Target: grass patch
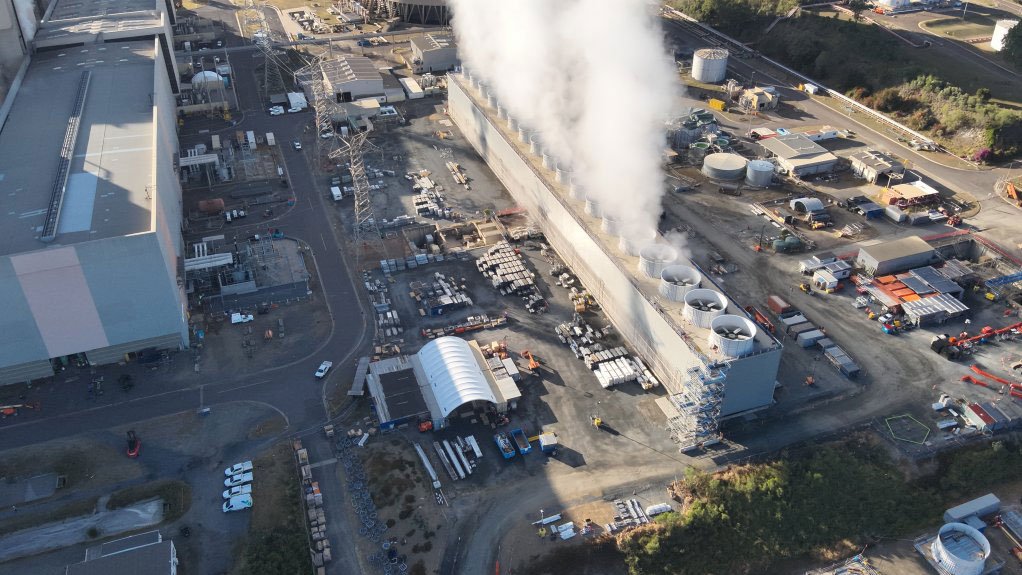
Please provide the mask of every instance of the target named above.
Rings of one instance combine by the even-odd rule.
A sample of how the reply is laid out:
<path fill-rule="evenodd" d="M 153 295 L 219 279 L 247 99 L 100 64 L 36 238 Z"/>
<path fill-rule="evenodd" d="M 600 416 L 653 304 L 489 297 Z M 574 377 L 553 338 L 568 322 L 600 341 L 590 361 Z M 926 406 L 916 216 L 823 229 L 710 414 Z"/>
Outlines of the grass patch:
<path fill-rule="evenodd" d="M 191 488 L 187 483 L 176 480 L 163 480 L 130 487 L 116 491 L 111 496 L 106 507 L 111 510 L 127 507 L 142 501 L 158 498 L 163 499 L 165 512 L 164 522 L 172 522 L 179 518 L 191 507 Z"/>
<path fill-rule="evenodd" d="M 971 13 L 964 20 L 959 17 L 950 17 L 931 20 L 921 23 L 924 27 L 936 33 L 940 33 L 953 38 L 962 39 L 991 36 L 995 25 L 995 20 L 987 15 Z"/>
<path fill-rule="evenodd" d="M 276 445 L 267 453 L 254 460 L 256 471 L 253 483 L 253 492 L 256 502 L 253 506 L 249 537 L 240 547 L 240 556 L 231 573 L 238 575 L 267 575 L 311 573 L 312 567 L 301 502 L 301 486 L 293 464 L 291 447 L 287 441 Z"/>
<path fill-rule="evenodd" d="M 0 523 L 0 536 L 50 523 L 57 522 L 76 517 L 93 514 L 99 497 L 93 497 L 70 503 L 47 512 L 33 513 L 20 510 L 15 516 Z"/>

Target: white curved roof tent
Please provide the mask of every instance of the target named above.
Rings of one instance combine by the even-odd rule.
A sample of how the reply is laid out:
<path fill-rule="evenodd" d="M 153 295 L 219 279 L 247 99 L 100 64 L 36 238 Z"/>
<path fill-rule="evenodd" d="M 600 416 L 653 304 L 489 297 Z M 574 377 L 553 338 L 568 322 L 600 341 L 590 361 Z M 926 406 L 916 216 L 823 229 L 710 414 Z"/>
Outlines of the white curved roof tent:
<path fill-rule="evenodd" d="M 424 346 L 418 353 L 419 360 L 442 414 L 445 418 L 460 406 L 473 401 L 498 402 L 468 343 L 458 337 L 446 336 L 432 341 Z"/>

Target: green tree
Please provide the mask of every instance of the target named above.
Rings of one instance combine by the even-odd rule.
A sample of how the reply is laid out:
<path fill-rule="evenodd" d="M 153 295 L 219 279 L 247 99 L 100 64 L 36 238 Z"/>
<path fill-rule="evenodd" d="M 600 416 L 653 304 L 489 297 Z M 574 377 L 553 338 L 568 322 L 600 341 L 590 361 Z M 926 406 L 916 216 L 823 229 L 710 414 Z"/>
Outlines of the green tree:
<path fill-rule="evenodd" d="M 1009 61 L 1017 66 L 1022 66 L 1022 26 L 1015 26 L 1009 30 L 1005 38 L 1002 53 Z"/>
<path fill-rule="evenodd" d="M 861 16 L 862 11 L 867 8 L 867 3 L 863 0 L 851 0 L 848 4 L 848 8 L 852 13 L 854 21 L 859 21 Z"/>

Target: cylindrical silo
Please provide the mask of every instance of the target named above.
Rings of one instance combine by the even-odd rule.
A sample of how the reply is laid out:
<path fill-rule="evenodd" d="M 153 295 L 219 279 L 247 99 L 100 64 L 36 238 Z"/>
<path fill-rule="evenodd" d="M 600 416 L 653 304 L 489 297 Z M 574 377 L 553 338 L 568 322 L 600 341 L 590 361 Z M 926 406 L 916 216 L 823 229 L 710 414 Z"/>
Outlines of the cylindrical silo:
<path fill-rule="evenodd" d="M 571 179 L 569 186 L 569 194 L 572 199 L 585 201 L 587 198 L 587 193 L 585 187 L 577 179 L 574 175 Z"/>
<path fill-rule="evenodd" d="M 618 246 L 621 251 L 631 256 L 638 256 L 642 247 L 651 243 L 656 239 L 656 229 L 648 228 L 641 232 L 631 232 L 621 235 Z"/>
<path fill-rule="evenodd" d="M 952 575 L 981 575 L 985 569 L 985 561 L 989 558 L 991 551 L 990 543 L 981 532 L 971 526 L 961 523 L 949 523 L 942 526 L 931 546 L 932 556 L 944 571 Z"/>
<path fill-rule="evenodd" d="M 555 175 L 557 182 L 566 185 L 571 185 L 572 181 L 572 172 L 570 166 L 563 162 L 558 162 L 555 171 Z"/>
<path fill-rule="evenodd" d="M 706 156 L 703 161 L 702 173 L 711 179 L 724 180 L 736 180 L 742 178 L 745 174 L 747 160 L 739 155 L 731 153 L 715 153 Z"/>
<path fill-rule="evenodd" d="M 764 160 L 753 160 L 748 163 L 746 174 L 746 183 L 751 186 L 764 187 L 771 185 L 774 171 L 774 166 L 771 162 Z"/>
<path fill-rule="evenodd" d="M 591 196 L 587 196 L 585 200 L 585 213 L 591 216 L 598 218 L 602 217 L 602 210 L 599 201 Z"/>
<path fill-rule="evenodd" d="M 661 282 L 659 288 L 660 294 L 671 301 L 680 302 L 688 292 L 699 287 L 703 276 L 694 268 L 684 265 L 671 265 L 663 269 L 661 276 Z"/>
<path fill-rule="evenodd" d="M 544 168 L 553 170 L 556 166 L 556 160 L 552 153 L 548 150 L 543 150 L 541 153 L 542 164 Z"/>
<path fill-rule="evenodd" d="M 691 290 L 684 295 L 683 317 L 687 319 L 697 326 L 705 328 L 709 327 L 712 319 L 725 313 L 727 306 L 727 299 L 723 294 L 711 289 L 697 288 Z"/>
<path fill-rule="evenodd" d="M 710 323 L 709 343 L 717 349 L 724 356 L 730 358 L 742 357 L 753 352 L 755 348 L 755 336 L 757 332 L 756 324 L 746 317 L 735 315 L 725 314 L 713 318 Z"/>
<path fill-rule="evenodd" d="M 542 143 L 542 136 L 540 132 L 536 131 L 531 133 L 529 137 L 530 147 L 530 152 L 540 157 L 542 153 L 543 148 Z"/>
<path fill-rule="evenodd" d="M 639 251 L 639 259 L 638 268 L 645 276 L 659 280 L 664 269 L 675 262 L 679 255 L 677 249 L 667 244 L 650 243 L 643 247 Z"/>
<path fill-rule="evenodd" d="M 1008 32 L 1020 22 L 1017 20 L 997 20 L 991 38 L 991 48 L 995 51 L 999 51 L 1003 50 Z"/>
<path fill-rule="evenodd" d="M 601 230 L 609 235 L 616 237 L 620 235 L 620 220 L 616 217 L 609 215 L 604 215 L 601 222 Z"/>
<path fill-rule="evenodd" d="M 726 49 L 714 48 L 705 48 L 697 50 L 694 54 L 692 66 L 692 78 L 698 81 L 708 83 L 719 83 L 725 81 L 729 53 Z"/>

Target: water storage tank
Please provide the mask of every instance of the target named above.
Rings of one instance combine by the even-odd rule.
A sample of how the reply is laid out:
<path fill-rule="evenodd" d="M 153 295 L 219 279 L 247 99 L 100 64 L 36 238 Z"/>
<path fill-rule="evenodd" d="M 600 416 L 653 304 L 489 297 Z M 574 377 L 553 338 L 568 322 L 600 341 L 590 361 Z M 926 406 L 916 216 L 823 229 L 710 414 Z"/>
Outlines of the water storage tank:
<path fill-rule="evenodd" d="M 558 162 L 556 166 L 555 173 L 556 181 L 561 184 L 566 185 L 573 185 L 571 167 L 564 162 Z"/>
<path fill-rule="evenodd" d="M 729 54 L 727 50 L 718 48 L 705 48 L 697 50 L 694 54 L 692 66 L 692 78 L 698 81 L 708 83 L 719 83 L 724 81 L 726 76 L 727 62 Z"/>
<path fill-rule="evenodd" d="M 661 244 L 651 243 L 641 248 L 639 252 L 639 258 L 638 269 L 647 277 L 659 279 L 664 269 L 677 260 L 679 254 L 675 248 L 666 244 Z"/>
<path fill-rule="evenodd" d="M 753 352 L 755 347 L 755 337 L 757 330 L 755 323 L 746 317 L 736 315 L 724 314 L 713 318 L 710 324 L 709 342 L 711 346 L 716 346 L 719 352 L 730 358 L 742 357 Z"/>
<path fill-rule="evenodd" d="M 650 228 L 640 232 L 633 232 L 622 235 L 619 241 L 619 249 L 628 255 L 633 256 L 638 256 L 641 248 L 646 245 L 653 243 L 656 238 L 656 231 Z"/>
<path fill-rule="evenodd" d="M 661 282 L 659 288 L 660 294 L 671 301 L 677 302 L 682 301 L 685 295 L 692 290 L 698 288 L 702 279 L 701 274 L 695 269 L 689 266 L 683 265 L 672 265 L 665 268 L 661 274 Z"/>
<path fill-rule="evenodd" d="M 772 182 L 774 167 L 771 162 L 764 160 L 753 160 L 748 163 L 746 175 L 746 183 L 752 186 L 763 187 L 769 186 Z"/>
<path fill-rule="evenodd" d="M 984 535 L 976 529 L 963 523 L 948 523 L 940 529 L 936 538 L 931 545 L 931 550 L 934 560 L 945 570 L 952 575 L 981 575 L 985 568 L 985 562 L 989 557 L 991 550 L 990 544 Z"/>
<path fill-rule="evenodd" d="M 697 288 L 689 291 L 684 297 L 683 317 L 689 320 L 698 327 L 708 328 L 713 319 L 725 313 L 727 306 L 727 298 L 719 292 L 709 289 Z"/>
<path fill-rule="evenodd" d="M 601 226 L 601 230 L 609 235 L 616 237 L 620 235 L 620 222 L 618 218 L 607 215 L 606 214 L 602 219 Z"/>
<path fill-rule="evenodd" d="M 991 48 L 995 51 L 999 51 L 1003 50 L 1008 31 L 1018 24 L 1019 20 L 997 20 L 993 31 L 991 41 Z"/>
<path fill-rule="evenodd" d="M 747 160 L 739 155 L 731 153 L 715 153 L 706 156 L 703 161 L 702 173 L 711 179 L 724 180 L 736 180 L 742 178 L 745 174 Z"/>
<path fill-rule="evenodd" d="M 530 151 L 537 156 L 541 155 L 543 147 L 542 146 L 542 140 L 541 133 L 537 131 L 531 133 L 529 137 L 530 147 Z"/>

